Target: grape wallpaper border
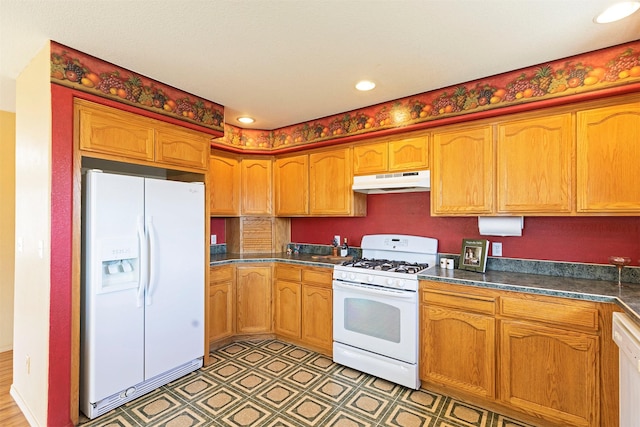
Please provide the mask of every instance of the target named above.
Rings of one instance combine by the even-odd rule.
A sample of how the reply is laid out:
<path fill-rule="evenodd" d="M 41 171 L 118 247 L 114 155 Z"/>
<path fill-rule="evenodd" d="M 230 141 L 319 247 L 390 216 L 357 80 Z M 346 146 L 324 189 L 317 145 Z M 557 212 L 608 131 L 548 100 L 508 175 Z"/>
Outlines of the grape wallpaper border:
<path fill-rule="evenodd" d="M 640 40 L 628 43 L 460 84 L 306 122 L 269 131 L 245 129 L 225 124 L 225 136 L 215 140 L 215 144 L 225 145 L 237 150 L 282 152 L 302 146 L 319 145 L 340 139 L 365 135 L 374 137 L 400 128 L 404 131 L 438 125 L 443 120 L 470 114 L 529 104 L 531 109 L 541 107 L 540 101 L 569 103 L 579 95 L 598 92 L 607 93 L 626 88 L 630 91 L 640 91 Z"/>
<path fill-rule="evenodd" d="M 210 129 L 223 132 L 224 136 L 213 140 L 212 146 L 234 151 L 279 152 L 338 142 L 347 137 L 374 136 L 399 130 L 408 131 L 412 129 L 438 125 L 441 121 L 469 114 L 488 112 L 501 108 L 532 104 L 531 108 L 537 108 L 536 102 L 545 101 L 571 102 L 571 97 L 596 92 L 627 88 L 632 91 L 640 91 L 640 39 L 632 42 L 484 78 L 379 104 L 273 130 L 244 129 L 225 123 L 223 106 L 150 79 L 55 42 L 51 41 L 51 82 L 59 84 L 131 105 Z"/>
<path fill-rule="evenodd" d="M 120 102 L 220 132 L 224 132 L 224 107 L 220 105 L 132 72 L 53 41 L 50 43 L 51 53 L 51 82 Z"/>

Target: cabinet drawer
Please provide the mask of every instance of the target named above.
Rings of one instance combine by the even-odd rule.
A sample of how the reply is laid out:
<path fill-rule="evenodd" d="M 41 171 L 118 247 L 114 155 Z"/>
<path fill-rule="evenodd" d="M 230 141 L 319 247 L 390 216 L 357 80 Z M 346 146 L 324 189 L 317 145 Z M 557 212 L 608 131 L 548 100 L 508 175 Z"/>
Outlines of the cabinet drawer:
<path fill-rule="evenodd" d="M 231 264 L 227 266 L 215 267 L 211 267 L 210 274 L 210 283 L 214 283 L 232 280 L 234 277 L 234 268 Z"/>
<path fill-rule="evenodd" d="M 302 276 L 301 271 L 301 267 L 290 266 L 286 265 L 276 264 L 275 271 L 275 278 L 277 279 L 290 280 L 288 281 L 300 282 Z"/>
<path fill-rule="evenodd" d="M 453 293 L 441 291 L 423 290 L 422 292 L 421 303 L 430 304 L 462 309 L 465 310 L 488 314 L 495 314 L 495 298 L 486 296 L 473 295 Z"/>
<path fill-rule="evenodd" d="M 332 284 L 333 269 L 302 269 L 302 281 L 305 283 L 311 283 L 323 285 L 330 288 Z"/>
<path fill-rule="evenodd" d="M 564 304 L 545 301 L 541 301 L 504 297 L 500 299 L 500 310 L 502 315 L 518 319 L 526 319 L 555 324 L 562 327 L 577 327 L 585 329 L 598 330 L 598 310 L 594 308 L 582 306 L 575 302 Z"/>

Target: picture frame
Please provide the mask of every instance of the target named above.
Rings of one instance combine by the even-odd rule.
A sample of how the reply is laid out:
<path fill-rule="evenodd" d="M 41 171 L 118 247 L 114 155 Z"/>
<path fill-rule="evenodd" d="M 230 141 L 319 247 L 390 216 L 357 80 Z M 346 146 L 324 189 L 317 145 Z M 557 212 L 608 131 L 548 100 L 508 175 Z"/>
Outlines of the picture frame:
<path fill-rule="evenodd" d="M 463 238 L 459 264 L 459 269 L 484 273 L 486 269 L 489 241 L 481 239 L 464 239 Z"/>

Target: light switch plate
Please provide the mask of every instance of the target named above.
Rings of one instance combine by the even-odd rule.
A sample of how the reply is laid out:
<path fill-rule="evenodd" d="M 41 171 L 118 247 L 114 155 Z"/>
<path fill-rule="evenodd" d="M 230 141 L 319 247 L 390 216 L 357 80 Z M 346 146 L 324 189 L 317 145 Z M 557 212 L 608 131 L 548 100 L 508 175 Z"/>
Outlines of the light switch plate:
<path fill-rule="evenodd" d="M 503 256 L 502 255 L 502 243 L 500 242 L 492 242 L 492 256 L 499 257 Z"/>

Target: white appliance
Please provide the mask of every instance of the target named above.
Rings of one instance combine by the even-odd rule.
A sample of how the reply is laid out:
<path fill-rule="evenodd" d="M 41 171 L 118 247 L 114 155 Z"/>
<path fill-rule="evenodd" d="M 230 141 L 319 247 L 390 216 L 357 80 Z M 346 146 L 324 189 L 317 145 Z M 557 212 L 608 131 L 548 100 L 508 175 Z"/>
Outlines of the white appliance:
<path fill-rule="evenodd" d="M 370 194 L 381 194 L 411 192 L 422 192 L 430 190 L 430 170 L 423 170 L 421 171 L 404 172 L 380 174 L 361 176 L 354 176 L 352 191 Z"/>
<path fill-rule="evenodd" d="M 91 419 L 201 367 L 204 353 L 204 299 L 205 233 L 204 184 L 188 183 L 106 173 L 91 169 L 85 175 L 83 209 L 83 263 L 82 282 L 80 403 L 82 411 Z"/>
<path fill-rule="evenodd" d="M 636 324 L 625 314 L 624 313 L 613 313 L 613 338 L 619 348 L 619 394 L 620 412 L 619 427 L 637 427 L 640 423 L 640 407 L 638 403 L 640 402 L 640 327 Z"/>
<path fill-rule="evenodd" d="M 380 234 L 363 236 L 361 244 L 363 258 L 345 262 L 334 267 L 333 278 L 333 360 L 338 363 L 413 389 L 420 389 L 418 334 L 419 327 L 418 304 L 418 273 L 436 263 L 438 240 L 431 238 L 403 235 Z"/>

